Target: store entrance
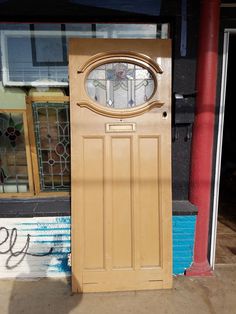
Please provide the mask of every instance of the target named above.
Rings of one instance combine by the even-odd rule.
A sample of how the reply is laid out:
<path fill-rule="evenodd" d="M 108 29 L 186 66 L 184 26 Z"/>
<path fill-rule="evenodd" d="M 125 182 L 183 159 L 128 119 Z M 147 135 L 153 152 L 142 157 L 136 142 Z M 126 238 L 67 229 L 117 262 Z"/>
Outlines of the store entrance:
<path fill-rule="evenodd" d="M 236 34 L 231 34 L 229 41 L 228 62 L 225 107 L 224 127 L 223 136 L 221 171 L 220 184 L 219 203 L 218 226 L 217 231 L 216 264 L 236 264 L 236 126 L 234 117 L 236 116 L 236 105 L 235 82 L 235 78 L 236 62 L 235 58 L 236 52 Z"/>

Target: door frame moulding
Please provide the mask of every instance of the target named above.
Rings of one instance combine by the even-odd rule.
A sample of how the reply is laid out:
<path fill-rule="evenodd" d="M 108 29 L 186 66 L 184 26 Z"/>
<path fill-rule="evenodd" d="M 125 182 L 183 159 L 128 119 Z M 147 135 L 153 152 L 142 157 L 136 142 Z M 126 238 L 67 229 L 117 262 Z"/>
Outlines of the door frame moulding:
<path fill-rule="evenodd" d="M 210 265 L 214 270 L 215 264 L 216 247 L 217 227 L 218 216 L 219 196 L 220 185 L 221 163 L 222 151 L 223 139 L 224 121 L 225 107 L 225 103 L 227 79 L 228 59 L 229 46 L 230 34 L 236 34 L 236 29 L 232 29 L 226 28 L 224 31 L 223 54 L 222 64 L 221 87 L 220 102 L 219 113 L 218 128 L 216 150 L 216 155 L 214 183 L 213 196 L 213 210 L 212 219 L 211 236 L 210 259 Z"/>

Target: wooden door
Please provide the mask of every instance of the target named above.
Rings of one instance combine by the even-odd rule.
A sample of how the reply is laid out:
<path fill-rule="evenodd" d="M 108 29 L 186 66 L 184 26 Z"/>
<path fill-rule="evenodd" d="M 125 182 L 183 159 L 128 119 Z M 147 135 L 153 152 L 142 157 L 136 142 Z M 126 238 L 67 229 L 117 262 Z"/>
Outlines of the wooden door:
<path fill-rule="evenodd" d="M 172 214 L 171 193 L 171 46 L 170 40 L 73 39 L 72 39 L 70 43 L 69 63 L 71 111 L 72 201 L 72 291 L 77 292 L 88 292 L 134 290 L 168 288 L 172 287 L 172 263 L 171 218 Z"/>

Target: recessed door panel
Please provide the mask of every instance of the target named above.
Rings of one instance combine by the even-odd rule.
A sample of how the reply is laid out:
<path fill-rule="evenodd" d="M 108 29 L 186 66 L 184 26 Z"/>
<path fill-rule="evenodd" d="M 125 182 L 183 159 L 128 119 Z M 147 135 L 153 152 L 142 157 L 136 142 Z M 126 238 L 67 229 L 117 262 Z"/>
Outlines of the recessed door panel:
<path fill-rule="evenodd" d="M 85 137 L 83 140 L 83 162 L 84 200 L 84 244 L 85 242 L 84 251 L 84 263 L 85 269 L 104 269 L 105 265 L 105 260 L 104 256 L 105 254 L 104 241 L 105 237 L 104 232 L 104 139 L 97 137 Z"/>
<path fill-rule="evenodd" d="M 159 192 L 160 194 L 159 169 L 160 164 L 159 155 L 159 137 L 139 137 L 139 170 L 140 174 L 139 189 L 140 221 L 140 243 L 141 267 L 155 267 L 160 266 L 160 205 Z"/>
<path fill-rule="evenodd" d="M 132 223 L 132 211 L 133 207 L 132 192 L 132 138 L 116 137 L 112 137 L 111 140 L 112 180 L 112 253 L 112 269 L 121 268 L 130 268 L 133 266 L 132 247 L 133 238 L 132 233 L 133 228 Z"/>

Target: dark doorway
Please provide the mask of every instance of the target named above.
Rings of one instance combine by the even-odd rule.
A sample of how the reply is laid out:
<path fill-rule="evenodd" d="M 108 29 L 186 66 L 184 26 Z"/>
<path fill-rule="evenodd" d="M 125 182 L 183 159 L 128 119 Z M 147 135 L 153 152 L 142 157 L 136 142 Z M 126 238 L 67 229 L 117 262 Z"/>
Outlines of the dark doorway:
<path fill-rule="evenodd" d="M 216 263 L 231 264 L 236 264 L 236 119 L 236 82 L 235 78 L 236 68 L 236 34 L 231 34 L 229 41 L 228 62 L 225 107 L 224 129 L 223 134 L 222 160 L 221 167 L 220 189 L 219 198 L 219 204 L 218 227 L 217 236 L 216 259 Z"/>

